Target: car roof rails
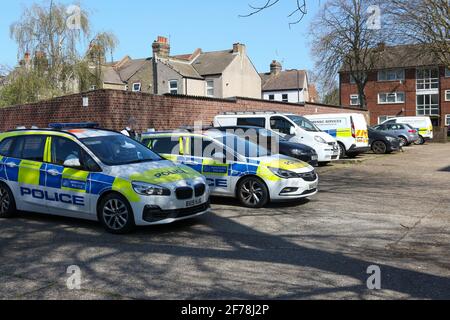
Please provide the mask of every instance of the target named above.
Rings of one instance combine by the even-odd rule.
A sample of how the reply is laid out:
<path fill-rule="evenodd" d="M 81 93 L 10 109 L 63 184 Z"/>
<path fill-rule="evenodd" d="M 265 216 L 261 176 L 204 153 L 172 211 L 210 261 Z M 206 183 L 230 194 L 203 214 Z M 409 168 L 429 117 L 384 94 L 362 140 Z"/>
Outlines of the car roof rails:
<path fill-rule="evenodd" d="M 77 129 L 96 129 L 100 128 L 98 123 L 91 122 L 87 122 L 85 123 L 55 123 L 49 124 L 49 128 L 51 129 L 58 130 Z"/>
<path fill-rule="evenodd" d="M 200 127 L 194 126 L 183 126 L 178 130 L 182 130 L 187 131 L 191 133 L 199 130 L 202 131 L 204 131 L 214 129 L 214 127 L 210 126 L 204 126 Z"/>

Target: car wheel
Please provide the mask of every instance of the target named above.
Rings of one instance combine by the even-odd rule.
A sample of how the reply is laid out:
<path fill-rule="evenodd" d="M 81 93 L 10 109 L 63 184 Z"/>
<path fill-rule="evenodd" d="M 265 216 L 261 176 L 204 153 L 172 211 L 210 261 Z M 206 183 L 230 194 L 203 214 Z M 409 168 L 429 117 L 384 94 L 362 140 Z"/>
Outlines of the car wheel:
<path fill-rule="evenodd" d="M 401 136 L 399 136 L 400 143 L 400 147 L 403 147 L 408 145 L 408 141 L 405 137 Z"/>
<path fill-rule="evenodd" d="M 242 180 L 239 184 L 238 189 L 238 197 L 241 203 L 245 206 L 251 208 L 260 208 L 264 206 L 268 203 L 269 199 L 269 193 L 267 188 L 265 184 L 261 179 L 254 177 L 247 177 Z"/>
<path fill-rule="evenodd" d="M 104 198 L 101 202 L 99 206 L 99 219 L 101 223 L 107 231 L 113 234 L 125 234 L 131 232 L 135 228 L 135 224 L 133 212 L 131 207 L 126 199 L 122 196 L 118 194 L 110 194 Z"/>
<path fill-rule="evenodd" d="M 338 142 L 339 147 L 340 151 L 340 159 L 343 159 L 346 155 L 346 149 L 344 145 L 342 143 Z"/>
<path fill-rule="evenodd" d="M 421 145 L 425 144 L 425 139 L 421 136 L 419 136 L 419 139 L 414 143 L 417 145 Z"/>
<path fill-rule="evenodd" d="M 387 152 L 387 145 L 382 141 L 375 141 L 372 145 L 372 149 L 375 154 L 386 154 Z"/>
<path fill-rule="evenodd" d="M 16 211 L 16 206 L 13 194 L 12 193 L 8 186 L 4 183 L 0 182 L 0 218 L 9 218 L 13 216 Z"/>

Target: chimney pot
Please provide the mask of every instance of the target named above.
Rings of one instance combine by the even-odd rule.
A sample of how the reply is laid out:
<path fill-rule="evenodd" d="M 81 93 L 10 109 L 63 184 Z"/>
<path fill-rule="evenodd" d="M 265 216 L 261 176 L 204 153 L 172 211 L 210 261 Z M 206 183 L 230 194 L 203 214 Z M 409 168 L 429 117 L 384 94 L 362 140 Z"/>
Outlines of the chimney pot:
<path fill-rule="evenodd" d="M 152 47 L 153 51 L 153 56 L 156 56 L 161 58 L 165 58 L 169 57 L 170 53 L 170 46 L 169 42 L 167 38 L 162 36 L 158 36 L 157 40 L 153 43 Z"/>
<path fill-rule="evenodd" d="M 270 66 L 270 71 L 271 75 L 277 75 L 281 73 L 282 69 L 282 64 L 275 60 L 273 60 Z"/>

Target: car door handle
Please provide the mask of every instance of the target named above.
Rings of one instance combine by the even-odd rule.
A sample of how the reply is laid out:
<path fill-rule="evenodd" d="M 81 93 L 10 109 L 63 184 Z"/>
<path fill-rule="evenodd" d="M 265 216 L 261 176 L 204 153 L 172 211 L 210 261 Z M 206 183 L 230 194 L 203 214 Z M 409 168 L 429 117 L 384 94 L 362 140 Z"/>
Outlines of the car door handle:
<path fill-rule="evenodd" d="M 56 170 L 48 170 L 47 173 L 52 176 L 57 176 L 61 174 Z"/>
<path fill-rule="evenodd" d="M 10 163 L 6 163 L 5 165 L 10 168 L 16 168 L 19 166 L 17 164 L 13 162 L 8 162 Z"/>

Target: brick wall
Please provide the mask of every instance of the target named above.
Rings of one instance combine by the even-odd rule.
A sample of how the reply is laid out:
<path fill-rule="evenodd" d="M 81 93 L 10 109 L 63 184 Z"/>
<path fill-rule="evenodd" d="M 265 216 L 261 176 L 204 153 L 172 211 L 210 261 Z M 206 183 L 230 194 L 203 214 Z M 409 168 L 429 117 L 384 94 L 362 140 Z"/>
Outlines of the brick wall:
<path fill-rule="evenodd" d="M 211 124 L 215 115 L 225 112 L 236 111 L 274 111 L 295 113 L 300 115 L 320 113 L 327 113 L 358 112 L 364 114 L 367 118 L 367 112 L 361 110 L 316 104 L 301 105 L 242 98 L 238 98 L 231 100 L 178 96 L 162 96 L 140 93 L 110 90 L 99 90 L 87 93 L 71 95 L 37 103 L 0 109 L 0 131 L 13 129 L 19 126 L 24 126 L 28 128 L 34 125 L 43 128 L 47 127 L 49 123 L 62 122 L 86 122 L 90 121 L 97 122 L 103 127 L 121 131 L 127 125 L 132 117 L 136 120 L 136 130 L 142 131 L 152 127 L 158 130 L 175 129 L 185 125 L 193 125 L 195 121 L 203 121 L 205 126 Z M 82 107 L 83 96 L 89 98 L 89 107 Z"/>

